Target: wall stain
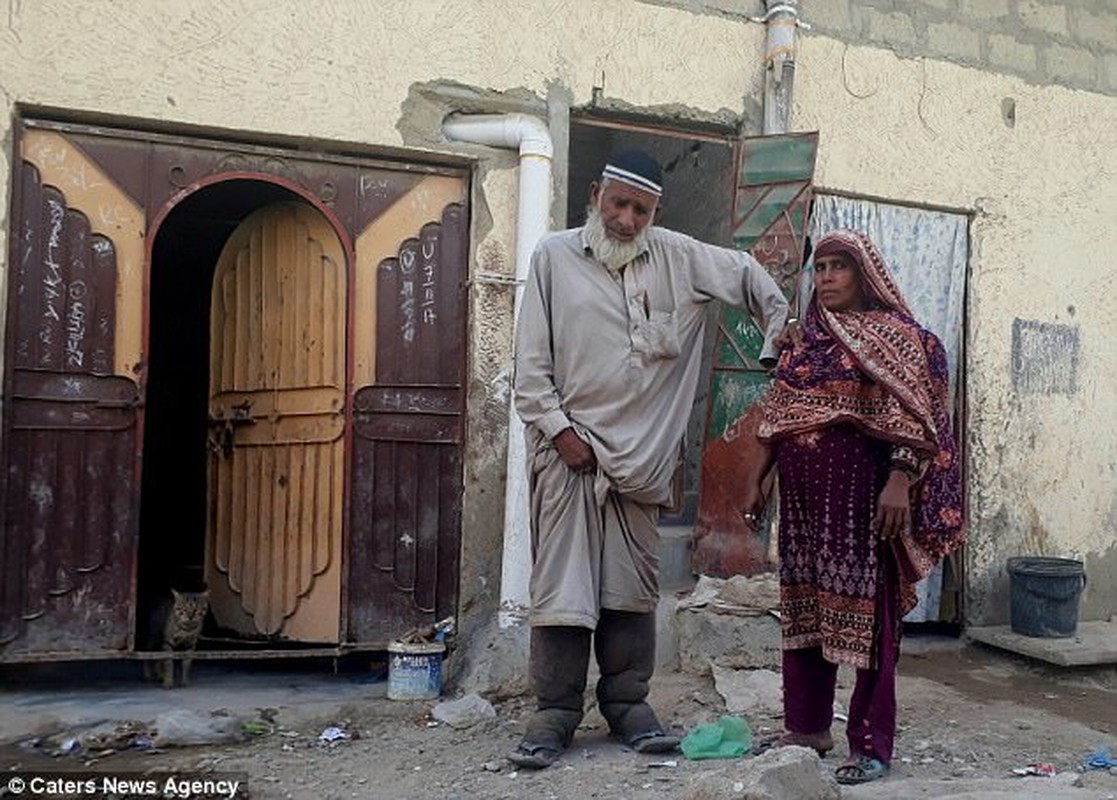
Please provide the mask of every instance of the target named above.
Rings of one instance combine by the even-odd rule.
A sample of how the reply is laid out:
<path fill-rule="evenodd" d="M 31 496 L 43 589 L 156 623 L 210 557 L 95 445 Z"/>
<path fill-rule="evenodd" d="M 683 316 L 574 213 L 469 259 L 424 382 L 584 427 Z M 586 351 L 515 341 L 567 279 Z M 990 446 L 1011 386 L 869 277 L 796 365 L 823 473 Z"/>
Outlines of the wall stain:
<path fill-rule="evenodd" d="M 1021 394 L 1064 395 L 1070 396 L 1078 393 L 1078 370 L 1080 346 L 1079 326 L 1024 320 L 1017 318 L 1013 320 L 1012 337 L 1012 375 L 1014 389 Z"/>

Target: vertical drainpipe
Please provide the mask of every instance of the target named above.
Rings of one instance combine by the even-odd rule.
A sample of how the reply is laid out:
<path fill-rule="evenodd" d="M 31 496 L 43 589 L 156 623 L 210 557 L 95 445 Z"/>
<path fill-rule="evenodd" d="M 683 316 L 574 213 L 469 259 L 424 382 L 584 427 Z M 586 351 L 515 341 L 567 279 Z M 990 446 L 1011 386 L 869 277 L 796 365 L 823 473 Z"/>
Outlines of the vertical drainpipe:
<path fill-rule="evenodd" d="M 764 135 L 787 133 L 789 126 L 795 66 L 795 42 L 796 28 L 804 23 L 799 22 L 798 0 L 766 0 L 766 14 L 761 18 L 751 18 L 756 22 L 762 22 L 767 26 L 765 89 L 762 131 Z"/>
<path fill-rule="evenodd" d="M 519 316 L 523 287 L 528 277 L 531 256 L 538 241 L 549 229 L 551 194 L 551 167 L 553 147 L 548 128 L 542 120 L 526 114 L 474 115 L 455 113 L 443 120 L 443 131 L 448 139 L 503 148 L 517 148 L 520 155 L 516 236 L 516 283 L 514 303 L 513 332 Z M 519 625 L 524 620 L 530 601 L 528 589 L 531 565 L 530 533 L 524 428 L 510 400 L 509 428 L 500 608 L 500 627 Z"/>

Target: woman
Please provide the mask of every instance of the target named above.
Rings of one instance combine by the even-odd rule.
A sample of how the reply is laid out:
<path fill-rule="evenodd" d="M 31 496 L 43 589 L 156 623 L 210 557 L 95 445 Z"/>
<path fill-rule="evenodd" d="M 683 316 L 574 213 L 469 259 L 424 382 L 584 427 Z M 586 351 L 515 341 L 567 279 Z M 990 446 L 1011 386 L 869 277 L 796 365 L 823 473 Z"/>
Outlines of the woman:
<path fill-rule="evenodd" d="M 743 517 L 754 525 L 763 507 L 760 482 L 774 458 L 779 476 L 780 512 L 779 532 L 785 729 L 780 745 L 808 745 L 823 754 L 834 746 L 830 730 L 838 664 L 847 664 L 858 670 L 847 729 L 851 758 L 835 771 L 840 783 L 860 783 L 884 776 L 890 767 L 896 716 L 895 671 L 903 615 L 915 605 L 914 584 L 963 540 L 960 471 L 947 408 L 947 363 L 941 342 L 914 320 L 874 244 L 861 232 L 842 230 L 824 235 L 814 252 L 814 291 L 801 328 L 801 342 L 784 351 L 774 384 L 762 402 L 757 434 L 767 453 L 746 480 Z"/>

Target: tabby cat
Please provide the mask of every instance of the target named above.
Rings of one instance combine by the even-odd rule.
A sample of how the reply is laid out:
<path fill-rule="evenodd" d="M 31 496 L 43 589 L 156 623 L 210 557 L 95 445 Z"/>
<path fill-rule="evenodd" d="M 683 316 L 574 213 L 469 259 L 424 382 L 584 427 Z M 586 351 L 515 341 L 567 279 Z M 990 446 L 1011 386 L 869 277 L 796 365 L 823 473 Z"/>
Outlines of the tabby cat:
<path fill-rule="evenodd" d="M 162 637 L 155 642 L 158 650 L 191 653 L 196 646 L 208 608 L 208 591 L 182 591 L 171 589 L 171 596 L 162 599 L 153 612 L 151 629 L 152 635 Z M 161 678 L 164 688 L 187 685 L 192 658 L 188 655 L 180 659 L 170 658 L 145 662 L 145 677 L 150 680 Z M 180 674 L 176 676 L 176 661 L 180 666 Z"/>

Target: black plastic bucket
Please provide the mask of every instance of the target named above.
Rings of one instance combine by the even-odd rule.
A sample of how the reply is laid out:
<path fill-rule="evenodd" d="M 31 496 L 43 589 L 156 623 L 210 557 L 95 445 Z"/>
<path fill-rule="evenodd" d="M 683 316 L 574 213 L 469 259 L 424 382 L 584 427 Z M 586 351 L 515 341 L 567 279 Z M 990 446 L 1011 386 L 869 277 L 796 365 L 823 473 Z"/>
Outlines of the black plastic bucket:
<path fill-rule="evenodd" d="M 1082 562 L 1070 559 L 1047 557 L 1014 557 L 1008 559 L 1011 598 L 1010 617 L 1012 631 L 1018 634 L 1035 637 L 1062 638 L 1074 636 L 1077 627 L 1079 600 L 1086 581 Z"/>

